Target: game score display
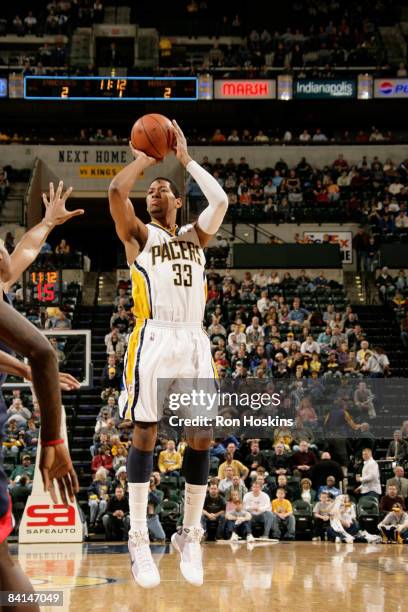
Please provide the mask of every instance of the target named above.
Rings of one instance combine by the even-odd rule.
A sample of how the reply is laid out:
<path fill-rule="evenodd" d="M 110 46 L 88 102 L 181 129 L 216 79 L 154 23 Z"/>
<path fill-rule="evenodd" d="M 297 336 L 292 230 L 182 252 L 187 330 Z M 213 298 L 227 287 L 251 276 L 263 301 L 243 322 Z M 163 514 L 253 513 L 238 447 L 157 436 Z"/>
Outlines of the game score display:
<path fill-rule="evenodd" d="M 24 80 L 24 98 L 32 100 L 121 100 L 154 100 L 193 101 L 198 99 L 198 79 L 194 77 L 105 77 L 27 76 Z"/>

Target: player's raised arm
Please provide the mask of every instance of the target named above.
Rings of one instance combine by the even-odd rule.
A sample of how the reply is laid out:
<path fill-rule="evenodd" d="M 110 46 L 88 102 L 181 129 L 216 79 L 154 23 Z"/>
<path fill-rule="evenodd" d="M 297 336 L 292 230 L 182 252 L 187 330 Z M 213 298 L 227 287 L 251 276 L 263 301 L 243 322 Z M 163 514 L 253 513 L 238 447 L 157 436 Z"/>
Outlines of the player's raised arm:
<path fill-rule="evenodd" d="M 11 255 L 11 267 L 12 273 L 10 278 L 4 288 L 7 291 L 10 287 L 36 258 L 45 242 L 48 236 L 55 226 L 60 225 L 72 218 L 84 213 L 84 209 L 79 209 L 72 211 L 68 211 L 65 206 L 67 200 L 73 191 L 71 186 L 63 195 L 63 181 L 61 179 L 55 192 L 54 183 L 50 183 L 50 187 L 49 198 L 43 193 L 43 201 L 46 209 L 44 217 L 40 223 L 24 234 Z"/>
<path fill-rule="evenodd" d="M 148 232 L 146 225 L 136 216 L 134 208 L 129 196 L 132 189 L 136 181 L 147 168 L 157 163 L 157 160 L 148 156 L 143 152 L 137 150 L 129 143 L 133 155 L 136 159 L 129 164 L 118 173 L 109 185 L 109 202 L 110 212 L 115 223 L 116 231 L 118 236 L 123 243 L 125 247 L 128 262 L 131 263 L 135 260 L 140 250 L 144 248 L 147 240 Z"/>
<path fill-rule="evenodd" d="M 35 392 L 39 403 L 41 415 L 41 432 L 40 469 L 42 474 L 45 490 L 49 491 L 54 503 L 58 503 L 54 482 L 55 479 L 63 504 L 74 500 L 74 494 L 79 491 L 78 480 L 67 448 L 61 437 L 61 394 L 58 383 L 58 367 L 55 352 L 46 338 L 28 321 L 5 302 L 0 301 L 0 338 L 9 347 L 16 352 L 25 356 L 29 359 Z"/>
<path fill-rule="evenodd" d="M 32 381 L 31 367 L 15 357 L 3 351 L 0 351 L 0 372 L 2 372 L 23 378 Z M 73 376 L 67 373 L 59 372 L 59 382 L 62 390 L 67 391 L 75 390 L 80 388 L 80 382 Z"/>
<path fill-rule="evenodd" d="M 228 208 L 228 196 L 216 179 L 195 161 L 191 157 L 188 152 L 187 143 L 185 136 L 176 121 L 172 121 L 176 142 L 176 155 L 180 162 L 194 179 L 200 188 L 208 202 L 208 206 L 200 214 L 195 226 L 202 247 L 205 247 L 209 242 L 212 236 L 216 234 L 222 223 Z"/>

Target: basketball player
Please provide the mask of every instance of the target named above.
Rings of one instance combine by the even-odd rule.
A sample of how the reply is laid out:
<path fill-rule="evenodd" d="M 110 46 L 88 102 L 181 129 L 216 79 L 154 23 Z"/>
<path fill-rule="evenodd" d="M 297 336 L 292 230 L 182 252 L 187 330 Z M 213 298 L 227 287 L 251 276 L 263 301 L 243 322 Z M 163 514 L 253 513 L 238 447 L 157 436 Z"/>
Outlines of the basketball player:
<path fill-rule="evenodd" d="M 131 276 L 136 324 L 129 341 L 124 368 L 125 393 L 121 397 L 121 418 L 131 418 L 135 424 L 128 462 L 130 519 L 129 546 L 133 575 L 137 584 L 147 588 L 157 586 L 161 579 L 151 554 L 146 519 L 149 481 L 153 466 L 153 452 L 157 435 L 157 423 L 161 419 L 163 407 L 157 402 L 157 379 L 210 379 L 216 376 L 211 357 L 210 342 L 202 327 L 206 296 L 203 249 L 220 227 L 228 207 L 227 195 L 216 180 L 190 157 L 184 135 L 177 123 L 173 121 L 177 158 L 199 185 L 208 203 L 195 224 L 176 228 L 176 215 L 183 202 L 178 190 L 171 180 L 160 177 L 152 182 L 147 192 L 146 203 L 152 221 L 145 225 L 136 215 L 129 194 L 135 182 L 156 160 L 131 147 L 135 160 L 123 169 L 112 181 L 109 190 L 109 202 L 117 233 L 124 245 Z M 211 429 L 194 433 L 187 432 L 187 446 L 184 454 L 183 473 L 186 480 L 183 530 L 172 536 L 172 544 L 180 554 L 180 569 L 185 579 L 194 586 L 203 584 L 203 573 L 200 541 L 203 533 L 200 522 L 207 488 Z"/>
<path fill-rule="evenodd" d="M 5 373 L 20 375 L 33 380 L 42 418 L 40 467 L 45 490 L 50 492 L 52 500 L 57 503 L 54 481 L 56 479 L 63 504 L 74 500 L 74 493 L 79 490 L 78 480 L 74 471 L 68 450 L 60 436 L 61 410 L 61 396 L 57 379 L 64 390 L 79 388 L 79 382 L 68 374 L 59 374 L 55 352 L 44 336 L 30 323 L 8 305 L 6 291 L 36 257 L 51 229 L 84 211 L 74 211 L 70 212 L 65 209 L 65 203 L 72 190 L 68 190 L 62 197 L 62 181 L 54 195 L 54 186 L 50 183 L 50 200 L 43 196 L 47 211 L 43 221 L 24 235 L 11 256 L 0 243 L 0 345 L 8 351 L 14 350 L 29 358 L 31 366 L 26 366 L 7 353 L 0 351 L 0 591 L 33 592 L 29 580 L 8 554 L 6 539 L 12 529 L 11 505 L 7 489 L 8 480 L 2 469 L 1 442 L 3 428 L 6 420 L 6 408 L 1 391 L 1 387 L 5 379 Z M 39 610 L 38 606 L 24 606 L 25 610 Z M 14 610 L 20 610 L 19 606 L 14 606 Z"/>

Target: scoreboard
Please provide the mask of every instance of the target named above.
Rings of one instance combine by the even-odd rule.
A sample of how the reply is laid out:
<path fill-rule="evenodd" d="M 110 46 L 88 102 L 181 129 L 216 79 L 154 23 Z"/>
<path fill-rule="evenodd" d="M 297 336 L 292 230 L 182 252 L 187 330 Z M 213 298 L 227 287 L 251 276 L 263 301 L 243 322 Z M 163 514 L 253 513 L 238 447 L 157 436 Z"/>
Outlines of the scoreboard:
<path fill-rule="evenodd" d="M 54 306 L 61 305 L 62 301 L 62 270 L 43 270 L 39 269 L 29 270 L 24 273 L 23 282 L 24 303 L 29 304 L 47 306 Z"/>
<path fill-rule="evenodd" d="M 134 101 L 138 100 L 181 101 L 194 101 L 198 99 L 198 78 L 194 77 L 80 77 L 54 76 L 50 77 L 38 76 L 27 76 L 24 80 L 24 98 L 30 100 L 92 100 L 96 101 L 103 100 L 123 100 Z"/>

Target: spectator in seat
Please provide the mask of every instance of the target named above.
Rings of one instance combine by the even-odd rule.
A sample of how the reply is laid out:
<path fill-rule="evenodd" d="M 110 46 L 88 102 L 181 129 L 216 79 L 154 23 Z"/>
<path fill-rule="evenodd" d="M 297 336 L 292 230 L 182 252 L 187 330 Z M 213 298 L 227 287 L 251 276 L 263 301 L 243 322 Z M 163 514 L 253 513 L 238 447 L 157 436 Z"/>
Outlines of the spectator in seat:
<path fill-rule="evenodd" d="M 27 500 L 31 493 L 31 489 L 30 480 L 27 475 L 23 474 L 20 478 L 16 485 L 12 488 L 10 494 L 12 499 L 13 507 L 18 503 L 26 504 Z"/>
<path fill-rule="evenodd" d="M 123 372 L 117 361 L 116 353 L 108 354 L 107 363 L 104 367 L 101 377 L 101 385 L 103 389 L 110 388 L 114 388 L 119 390 L 121 386 Z"/>
<path fill-rule="evenodd" d="M 240 538 L 245 539 L 250 542 L 254 539 L 251 532 L 251 520 L 252 518 L 251 513 L 244 509 L 242 500 L 236 498 L 233 503 L 233 508 L 225 513 L 225 539 L 232 541 L 238 541 Z"/>
<path fill-rule="evenodd" d="M 396 503 L 393 506 L 392 511 L 388 513 L 384 519 L 378 524 L 378 528 L 382 534 L 383 542 L 408 543 L 408 514 L 404 512 L 400 504 Z"/>
<path fill-rule="evenodd" d="M 109 498 L 108 492 L 110 483 L 108 479 L 108 471 L 104 468 L 100 467 L 95 474 L 93 482 L 88 488 L 88 505 L 90 509 L 90 527 L 93 528 L 96 522 L 101 521 L 104 514 L 105 514 Z"/>
<path fill-rule="evenodd" d="M 12 419 L 16 422 L 17 426 L 25 429 L 27 422 L 31 417 L 31 413 L 28 409 L 24 407 L 20 398 L 15 398 L 11 406 L 7 411 L 7 416 L 8 420 Z"/>
<path fill-rule="evenodd" d="M 149 532 L 150 539 L 153 541 L 163 541 L 166 539 L 166 535 L 160 521 L 159 516 L 161 509 L 161 505 L 164 498 L 164 493 L 158 487 L 160 480 L 153 473 L 150 478 L 147 513 L 147 525 Z"/>
<path fill-rule="evenodd" d="M 300 483 L 300 489 L 297 498 L 302 500 L 312 505 L 316 500 L 316 491 L 312 487 L 312 481 L 308 478 L 303 478 Z"/>
<path fill-rule="evenodd" d="M 128 483 L 126 467 L 125 466 L 121 466 L 117 471 L 116 473 L 116 477 L 114 481 L 112 486 L 113 490 L 118 486 L 122 487 L 126 494 L 128 494 Z"/>
<path fill-rule="evenodd" d="M 395 503 L 399 503 L 405 511 L 405 502 L 403 497 L 398 494 L 397 487 L 394 485 L 388 485 L 386 491 L 386 495 L 383 496 L 380 501 L 380 512 L 385 513 L 392 511 L 392 508 Z"/>
<path fill-rule="evenodd" d="M 66 256 L 70 254 L 70 250 L 71 250 L 69 245 L 64 238 L 60 242 L 55 249 L 55 252 L 57 256 Z"/>
<path fill-rule="evenodd" d="M 26 33 L 32 35 L 36 35 L 37 31 L 37 18 L 34 16 L 32 11 L 29 11 L 27 15 L 24 20 L 25 29 Z"/>
<path fill-rule="evenodd" d="M 290 460 L 290 454 L 286 453 L 284 444 L 277 443 L 274 448 L 274 454 L 271 458 L 269 462 L 270 470 L 271 475 L 275 475 L 277 476 L 281 474 L 284 475 L 290 472 L 289 466 Z"/>
<path fill-rule="evenodd" d="M 118 359 L 121 360 L 125 352 L 126 346 L 124 337 L 120 334 L 118 328 L 112 327 L 110 333 L 105 336 L 105 344 L 107 348 L 106 350 L 107 354 L 115 354 Z"/>
<path fill-rule="evenodd" d="M 363 227 L 359 227 L 352 241 L 352 245 L 356 252 L 357 264 L 357 271 L 362 270 L 365 263 L 367 253 L 369 246 L 369 236 Z"/>
<path fill-rule="evenodd" d="M 223 539 L 226 502 L 223 496 L 219 491 L 217 481 L 216 479 L 212 479 L 205 499 L 201 521 L 202 527 L 207 534 L 210 527 L 215 531 L 216 539 Z"/>
<path fill-rule="evenodd" d="M 356 407 L 361 413 L 363 417 L 366 415 L 371 418 L 375 418 L 376 414 L 373 401 L 374 396 L 370 388 L 367 387 L 367 383 L 364 381 L 360 381 L 354 393 L 354 402 Z"/>
<path fill-rule="evenodd" d="M 236 494 L 242 502 L 244 496 L 248 491 L 248 490 L 243 481 L 236 475 L 232 475 L 232 484 L 228 486 L 225 490 L 225 498 L 227 502 L 231 501 Z M 223 492 L 220 486 L 221 484 L 219 482 L 219 491 Z"/>
<path fill-rule="evenodd" d="M 269 535 L 273 524 L 273 515 L 271 511 L 271 502 L 269 497 L 266 493 L 261 491 L 261 486 L 259 482 L 255 481 L 252 485 L 251 492 L 249 492 L 244 496 L 243 503 L 244 509 L 251 514 L 251 526 L 259 523 L 263 525 L 264 529 L 264 533 L 263 536 L 267 539 L 269 539 Z"/>
<path fill-rule="evenodd" d="M 47 329 L 51 329 L 62 330 L 71 329 L 71 321 L 67 317 L 64 312 L 58 309 L 54 316 L 46 320 L 45 327 Z"/>
<path fill-rule="evenodd" d="M 408 499 L 408 478 L 404 478 L 404 468 L 401 466 L 396 466 L 394 469 L 394 477 L 387 480 L 386 483 L 387 489 L 391 485 L 395 485 L 397 488 L 397 494 L 405 499 Z"/>
<path fill-rule="evenodd" d="M 102 520 L 106 536 L 106 540 L 127 540 L 130 525 L 129 512 L 129 502 L 122 487 L 118 486 L 115 489 L 115 494 L 109 500 L 106 509 L 106 514 L 103 515 Z"/>
<path fill-rule="evenodd" d="M 299 298 L 294 298 L 292 310 L 289 313 L 289 318 L 288 322 L 291 327 L 303 327 L 304 323 L 309 320 L 310 314 L 307 310 L 301 307 Z"/>
<path fill-rule="evenodd" d="M 113 460 L 111 455 L 111 451 L 109 446 L 101 446 L 99 449 L 99 453 L 94 456 L 91 463 L 91 472 L 96 473 L 100 467 L 104 467 L 107 471 L 111 472 L 113 469 Z"/>
<path fill-rule="evenodd" d="M 116 454 L 113 458 L 113 469 L 117 475 L 118 470 L 122 467 L 126 467 L 127 461 L 127 449 L 123 446 L 118 446 Z"/>
<path fill-rule="evenodd" d="M 379 467 L 372 455 L 372 450 L 366 447 L 362 452 L 362 456 L 364 463 L 361 475 L 359 474 L 356 475 L 356 481 L 360 483 L 360 486 L 355 490 L 362 496 L 367 495 L 378 498 L 381 494 L 382 490 L 381 487 Z"/>
<path fill-rule="evenodd" d="M 9 487 L 11 489 L 18 483 L 23 475 L 25 475 L 27 479 L 26 483 L 31 489 L 34 476 L 35 465 L 32 463 L 30 455 L 24 454 L 21 460 L 21 465 L 15 467 L 10 476 L 10 480 Z"/>
<path fill-rule="evenodd" d="M 357 522 L 355 505 L 351 501 L 347 495 L 339 495 L 333 504 L 330 514 L 330 526 L 327 533 L 329 541 L 338 542 L 340 541 L 349 543 L 353 542 L 359 530 L 359 526 Z"/>
<path fill-rule="evenodd" d="M 336 498 L 339 494 L 340 496 L 340 490 L 339 488 L 334 485 L 336 485 L 336 481 L 334 476 L 328 476 L 326 480 L 326 484 L 319 487 L 318 492 L 319 497 L 320 493 L 324 491 L 328 493 L 329 494 L 331 498 Z"/>
<path fill-rule="evenodd" d="M 260 450 L 259 444 L 259 440 L 252 440 L 250 443 L 250 454 L 246 458 L 244 462 L 246 466 L 250 471 L 250 477 L 256 477 L 256 469 L 260 466 L 268 470 L 268 463 L 266 459 Z"/>
<path fill-rule="evenodd" d="M 285 497 L 286 491 L 282 488 L 278 488 L 276 492 L 276 497 L 272 502 L 272 510 L 273 514 L 272 531 L 273 538 L 281 539 L 283 529 L 287 530 L 283 537 L 284 539 L 291 540 L 295 540 L 295 518 L 293 514 L 292 504 Z"/>
<path fill-rule="evenodd" d="M 314 525 L 314 535 L 313 540 L 317 541 L 319 540 L 324 541 L 330 524 L 330 513 L 333 506 L 333 501 L 330 497 L 328 491 L 321 491 L 319 497 L 319 501 L 315 504 L 313 509 Z"/>
<path fill-rule="evenodd" d="M 316 464 L 316 457 L 314 453 L 309 448 L 309 442 L 306 440 L 301 440 L 299 444 L 299 450 L 292 455 L 291 459 L 291 463 L 294 476 L 306 476 L 310 473 L 310 469 Z"/>
<path fill-rule="evenodd" d="M 386 458 L 390 460 L 396 461 L 399 463 L 401 463 L 408 459 L 408 443 L 403 440 L 401 430 L 395 430 L 393 436 L 393 441 L 390 442 L 387 452 Z"/>
<path fill-rule="evenodd" d="M 334 476 L 335 480 L 335 483 L 340 483 L 343 478 L 343 471 L 340 464 L 332 459 L 329 452 L 325 451 L 317 462 L 313 467 L 311 471 L 311 478 L 315 489 L 319 490 L 320 487 L 326 485 L 328 476 Z"/>
<path fill-rule="evenodd" d="M 218 474 L 219 484 L 219 489 L 222 494 L 226 494 L 229 489 L 233 486 L 234 471 L 232 465 L 226 465 L 224 472 L 224 478 L 220 479 L 220 477 Z M 241 481 L 240 477 L 237 473 L 236 476 Z"/>
<path fill-rule="evenodd" d="M 218 478 L 222 481 L 225 477 L 227 467 L 232 467 L 233 475 L 237 475 L 245 481 L 249 474 L 249 469 L 239 461 L 232 456 L 234 455 L 230 452 L 227 452 L 225 456 L 225 460 L 219 467 L 218 474 Z"/>
<path fill-rule="evenodd" d="M 167 441 L 166 450 L 161 451 L 159 455 L 158 463 L 159 471 L 163 474 L 171 476 L 179 476 L 180 471 L 182 464 L 182 458 L 180 453 L 176 451 L 175 441 L 171 439 Z"/>

